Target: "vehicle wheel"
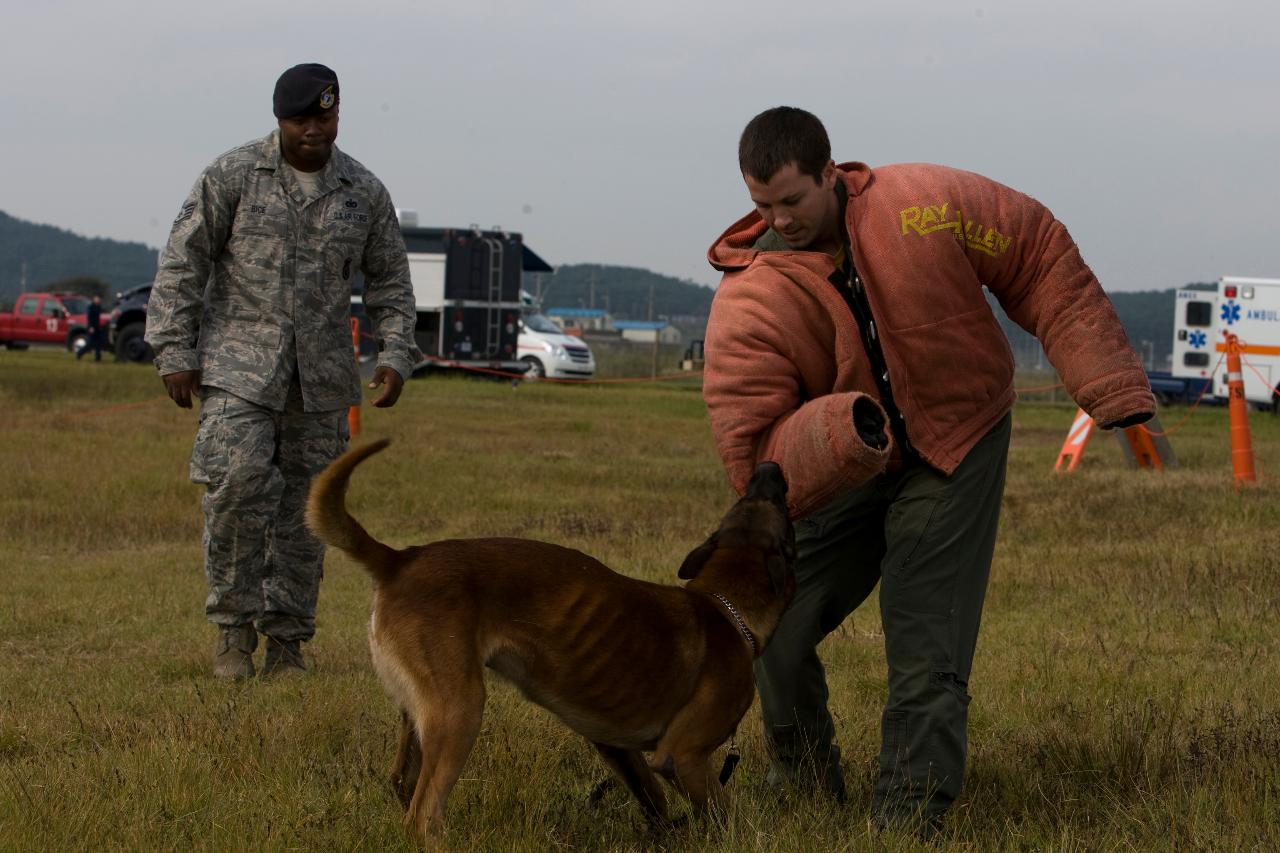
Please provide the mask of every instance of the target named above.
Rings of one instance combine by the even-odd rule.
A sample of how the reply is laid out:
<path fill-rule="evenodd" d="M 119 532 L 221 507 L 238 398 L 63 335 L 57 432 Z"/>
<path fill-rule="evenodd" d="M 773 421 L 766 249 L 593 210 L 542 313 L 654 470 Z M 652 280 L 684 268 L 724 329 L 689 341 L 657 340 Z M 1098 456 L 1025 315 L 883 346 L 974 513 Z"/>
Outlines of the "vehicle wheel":
<path fill-rule="evenodd" d="M 530 365 L 524 376 L 525 379 L 534 380 L 545 378 L 545 370 L 540 360 L 532 356 L 526 356 L 520 360 Z"/>
<path fill-rule="evenodd" d="M 69 333 L 67 340 L 67 350 L 75 354 L 83 348 L 87 348 L 90 344 L 90 337 L 87 331 L 81 330 L 76 330 Z"/>
<path fill-rule="evenodd" d="M 145 322 L 135 322 L 125 326 L 118 331 L 116 343 L 116 355 L 119 360 L 135 362 L 150 362 L 154 356 L 151 347 L 144 341 Z"/>

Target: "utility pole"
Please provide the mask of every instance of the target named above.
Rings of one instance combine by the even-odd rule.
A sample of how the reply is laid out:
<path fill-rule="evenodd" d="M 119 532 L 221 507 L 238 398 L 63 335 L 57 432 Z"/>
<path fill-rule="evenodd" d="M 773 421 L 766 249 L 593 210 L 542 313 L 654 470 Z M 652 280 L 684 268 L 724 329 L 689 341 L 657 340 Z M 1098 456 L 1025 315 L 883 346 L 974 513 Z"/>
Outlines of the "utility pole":
<path fill-rule="evenodd" d="M 594 268 L 591 272 L 589 282 L 589 308 L 595 309 L 594 301 L 595 297 L 596 271 L 595 272 Z"/>
<path fill-rule="evenodd" d="M 658 353 L 659 349 L 658 345 L 659 337 L 657 327 L 652 330 L 653 335 L 652 356 L 651 377 L 656 379 L 658 372 Z M 649 289 L 648 310 L 648 319 L 651 323 L 653 319 L 654 287 L 652 282 Z"/>
<path fill-rule="evenodd" d="M 20 286 L 20 293 L 25 293 L 27 289 L 27 263 L 24 258 L 21 263 Z"/>

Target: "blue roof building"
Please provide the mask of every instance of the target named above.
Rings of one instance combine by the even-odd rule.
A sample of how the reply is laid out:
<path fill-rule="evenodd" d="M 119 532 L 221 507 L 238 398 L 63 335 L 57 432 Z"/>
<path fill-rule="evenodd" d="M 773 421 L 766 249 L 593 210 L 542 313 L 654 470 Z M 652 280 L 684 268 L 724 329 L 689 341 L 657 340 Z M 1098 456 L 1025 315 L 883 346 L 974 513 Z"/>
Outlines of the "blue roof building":
<path fill-rule="evenodd" d="M 662 343 L 681 343 L 681 332 L 666 321 L 625 321 L 619 320 L 613 322 L 613 328 L 620 333 L 623 339 L 644 342 L 652 342 L 656 339 Z"/>
<path fill-rule="evenodd" d="M 597 331 L 610 329 L 610 318 L 604 310 L 592 308 L 550 307 L 541 312 L 567 329 L 572 328 L 584 330 Z"/>

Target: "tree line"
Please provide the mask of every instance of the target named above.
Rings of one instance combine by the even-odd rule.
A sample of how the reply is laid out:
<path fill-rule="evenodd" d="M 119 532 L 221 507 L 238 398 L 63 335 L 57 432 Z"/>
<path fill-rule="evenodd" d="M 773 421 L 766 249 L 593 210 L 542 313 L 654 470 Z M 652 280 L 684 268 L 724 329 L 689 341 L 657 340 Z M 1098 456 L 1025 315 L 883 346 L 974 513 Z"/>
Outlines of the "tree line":
<path fill-rule="evenodd" d="M 23 291 L 62 290 L 101 295 L 108 300 L 116 292 L 154 278 L 157 262 L 157 251 L 140 243 L 125 242 L 102 238 L 87 238 L 57 227 L 27 222 L 0 211 L 0 304 L 11 306 L 16 296 Z"/>
<path fill-rule="evenodd" d="M 16 296 L 23 291 L 50 290 L 102 295 L 109 304 L 115 292 L 154 279 L 158 251 L 139 243 L 84 237 L 57 227 L 24 221 L 0 211 L 0 309 L 10 309 Z M 545 307 L 600 308 L 616 318 L 629 320 L 666 319 L 687 329 L 699 329 L 710 308 L 714 289 L 694 282 L 635 267 L 595 264 L 566 264 L 549 274 L 525 274 L 523 287 Z M 1109 293 L 1133 346 L 1149 365 L 1160 366 L 1171 353 L 1174 290 Z M 1037 359 L 1038 342 L 994 307 L 1020 363 Z"/>

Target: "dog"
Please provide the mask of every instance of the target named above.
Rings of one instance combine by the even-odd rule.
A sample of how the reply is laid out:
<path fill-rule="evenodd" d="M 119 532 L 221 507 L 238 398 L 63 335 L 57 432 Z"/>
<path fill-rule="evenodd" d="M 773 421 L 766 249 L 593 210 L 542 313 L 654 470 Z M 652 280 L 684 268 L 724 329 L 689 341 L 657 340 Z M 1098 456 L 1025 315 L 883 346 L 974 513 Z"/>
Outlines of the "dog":
<path fill-rule="evenodd" d="M 348 553 L 372 575 L 374 591 L 369 637 L 373 665 L 385 690 L 401 709 L 401 727 L 390 780 L 405 810 L 405 827 L 426 841 L 443 828 L 446 802 L 479 733 L 486 696 L 483 668 L 491 668 L 587 739 L 637 800 L 650 823 L 668 823 L 667 800 L 654 772 L 668 779 L 698 813 L 723 809 L 727 799 L 712 763 L 713 752 L 733 734 L 754 698 L 753 659 L 763 651 L 794 593 L 794 534 L 785 505 L 786 483 L 778 464 L 759 465 L 744 497 L 731 508 L 716 531 L 686 557 L 677 574 L 686 586 L 663 585 L 624 577 L 577 550 L 518 537 L 447 540 L 396 550 L 374 539 L 347 511 L 344 498 L 354 468 L 390 443 L 382 440 L 346 452 L 315 479 L 309 495 L 307 524 L 321 540 Z"/>

